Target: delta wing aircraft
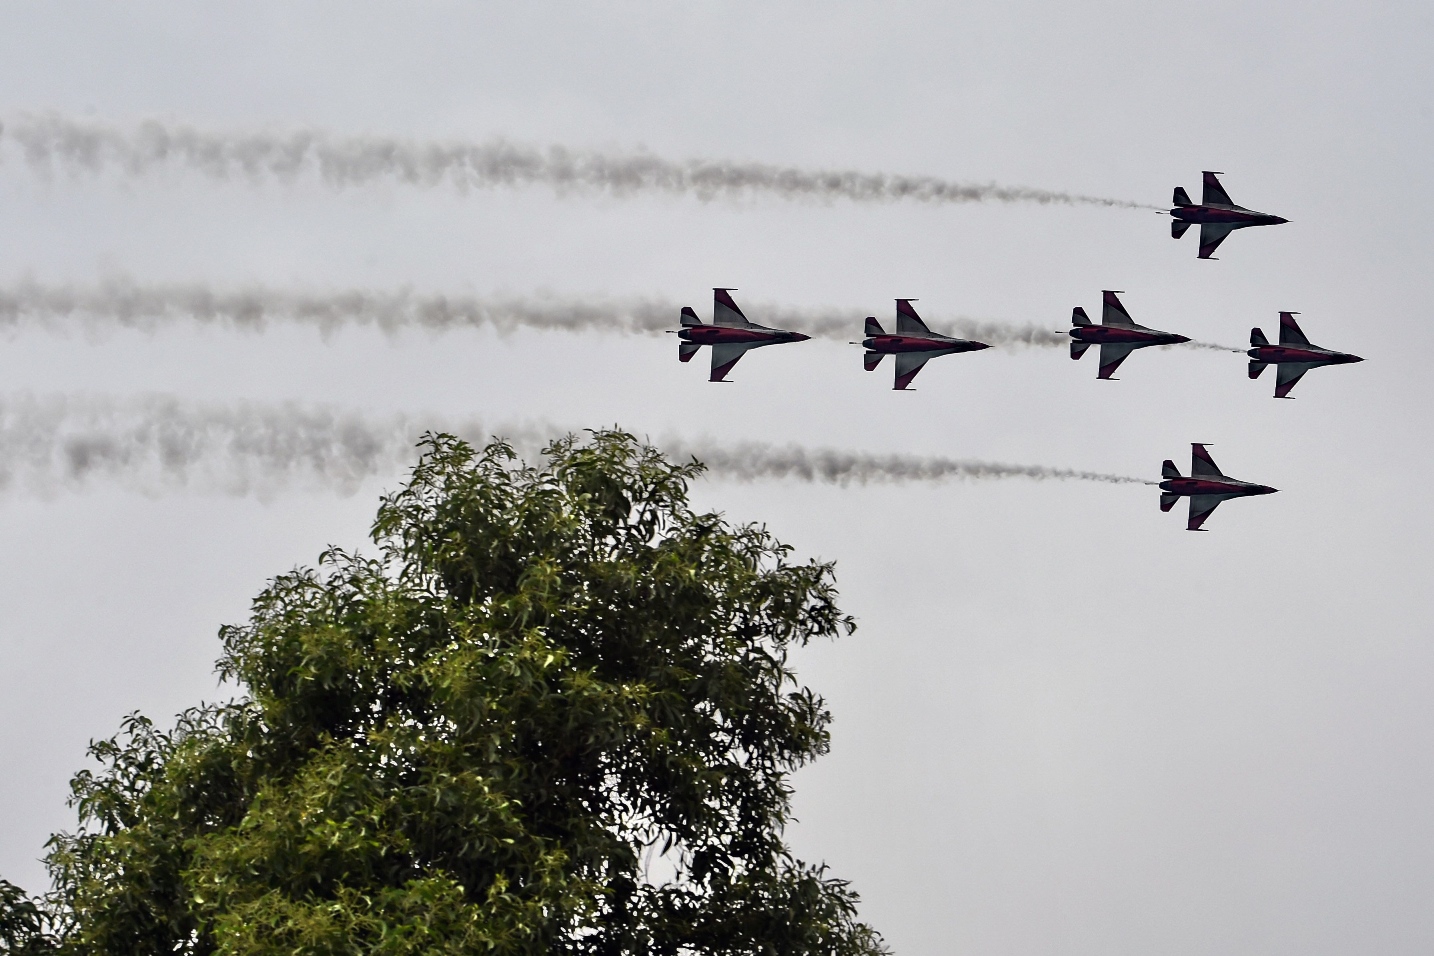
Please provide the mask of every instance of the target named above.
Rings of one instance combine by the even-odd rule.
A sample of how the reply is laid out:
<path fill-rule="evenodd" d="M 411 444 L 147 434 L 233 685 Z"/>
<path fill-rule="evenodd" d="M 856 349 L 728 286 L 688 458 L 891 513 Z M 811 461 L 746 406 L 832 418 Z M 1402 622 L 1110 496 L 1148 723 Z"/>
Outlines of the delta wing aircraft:
<path fill-rule="evenodd" d="M 1192 442 L 1192 463 L 1190 477 L 1182 477 L 1173 462 L 1168 459 L 1163 462 L 1160 507 L 1163 512 L 1170 511 L 1180 496 L 1188 496 L 1190 500 L 1187 530 L 1197 531 L 1223 500 L 1238 497 L 1275 493 L 1279 489 L 1243 481 L 1225 476 L 1214 462 L 1203 444 Z"/>
<path fill-rule="evenodd" d="M 683 307 L 680 320 L 682 328 L 675 333 L 680 336 L 679 360 L 688 363 L 703 344 L 712 346 L 710 382 L 724 381 L 725 377 L 748 350 L 764 346 L 809 340 L 809 335 L 761 326 L 749 321 L 729 294 L 734 289 L 714 288 L 714 316 L 712 325 L 704 325 L 691 307 Z"/>
<path fill-rule="evenodd" d="M 1190 341 L 1188 337 L 1151 329 L 1135 324 L 1118 298 L 1118 291 L 1104 290 L 1103 295 L 1102 321 L 1099 326 L 1093 325 L 1082 307 L 1074 307 L 1072 315 L 1072 328 L 1068 333 L 1073 339 L 1070 345 L 1070 357 L 1078 361 L 1092 344 L 1100 344 L 1098 379 L 1109 379 L 1124 360 L 1134 349 L 1158 345 L 1178 344 Z"/>
<path fill-rule="evenodd" d="M 976 341 L 959 339 L 930 331 L 911 305 L 916 299 L 896 299 L 896 334 L 887 334 L 874 316 L 865 319 L 865 337 L 861 343 L 867 350 L 864 354 L 864 367 L 866 371 L 874 371 L 887 353 L 895 355 L 895 371 L 894 390 L 905 390 L 931 357 L 985 349 L 990 345 Z"/>
<path fill-rule="evenodd" d="M 1288 223 L 1287 219 L 1235 205 L 1216 177 L 1222 173 L 1204 170 L 1202 203 L 1193 204 L 1183 187 L 1175 187 L 1173 197 L 1171 233 L 1174 239 L 1180 239 L 1193 223 L 1201 224 L 1198 258 L 1209 259 L 1223 240 L 1234 230 L 1254 226 L 1281 224 Z"/>
<path fill-rule="evenodd" d="M 1248 373 L 1251 379 L 1258 378 L 1268 365 L 1275 365 L 1277 369 L 1274 398 L 1286 398 L 1294 386 L 1309 369 L 1320 366 L 1361 362 L 1361 357 L 1312 345 L 1294 319 L 1295 312 L 1280 312 L 1279 345 L 1271 345 L 1259 327 L 1251 330 L 1251 347 L 1247 353 L 1250 358 Z"/>

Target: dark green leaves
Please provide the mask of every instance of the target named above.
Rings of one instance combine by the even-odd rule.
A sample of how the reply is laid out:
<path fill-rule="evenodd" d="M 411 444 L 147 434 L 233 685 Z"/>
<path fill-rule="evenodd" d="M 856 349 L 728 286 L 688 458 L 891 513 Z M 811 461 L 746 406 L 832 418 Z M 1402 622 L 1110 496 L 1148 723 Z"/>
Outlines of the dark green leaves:
<path fill-rule="evenodd" d="M 760 526 L 735 526 L 689 508 L 686 488 L 701 466 L 675 465 L 620 431 L 555 442 L 542 469 L 521 466 L 501 442 L 478 451 L 449 436 L 432 436 L 408 486 L 384 499 L 374 526 L 376 559 L 329 551 L 319 567 L 279 577 L 256 599 L 249 623 L 224 629 L 220 670 L 247 692 L 236 704 L 190 711 L 171 735 L 133 717 L 121 737 L 93 746 L 103 768 L 74 781 L 82 829 L 51 842 L 56 892 L 49 905 L 67 951 L 102 953 L 875 953 L 881 941 L 854 917 L 855 897 L 845 884 L 790 858 L 781 835 L 789 813 L 788 774 L 826 749 L 829 716 L 821 699 L 795 682 L 786 659 L 791 646 L 853 628 L 837 607 L 830 565 L 798 562 Z M 23 929 L 26 911 L 9 904 L 5 918 Z"/>

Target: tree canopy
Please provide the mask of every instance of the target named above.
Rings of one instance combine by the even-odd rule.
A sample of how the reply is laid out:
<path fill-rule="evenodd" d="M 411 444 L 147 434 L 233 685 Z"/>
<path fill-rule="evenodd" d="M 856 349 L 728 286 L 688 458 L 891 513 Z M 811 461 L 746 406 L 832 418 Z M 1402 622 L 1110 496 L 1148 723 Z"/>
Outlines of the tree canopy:
<path fill-rule="evenodd" d="M 170 732 L 134 715 L 115 738 L 91 745 L 100 768 L 78 774 L 71 787 L 81 826 L 50 841 L 51 894 L 38 903 L 0 885 L 0 946 L 13 953 L 194 954 L 485 953 L 508 954 L 871 954 L 885 951 L 879 936 L 855 917 L 856 896 L 846 883 L 792 857 L 784 841 L 792 771 L 827 750 L 829 714 L 821 698 L 797 682 L 787 660 L 792 647 L 854 629 L 837 605 L 831 564 L 799 561 L 764 528 L 692 510 L 687 489 L 700 464 L 676 464 L 618 430 L 551 444 L 540 468 L 523 465 L 504 442 L 477 449 L 449 436 L 429 436 L 408 485 L 383 499 L 373 529 L 376 557 L 330 549 L 317 567 L 279 576 L 256 598 L 248 624 L 223 628 L 219 672 L 242 690 L 233 702 L 188 710 Z"/>

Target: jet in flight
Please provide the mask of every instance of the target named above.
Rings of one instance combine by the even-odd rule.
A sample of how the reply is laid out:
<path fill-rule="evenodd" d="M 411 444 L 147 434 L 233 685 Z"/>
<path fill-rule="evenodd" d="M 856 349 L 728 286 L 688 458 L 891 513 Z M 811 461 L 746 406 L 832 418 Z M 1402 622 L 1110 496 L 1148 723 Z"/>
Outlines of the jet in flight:
<path fill-rule="evenodd" d="M 1317 366 L 1354 363 L 1364 361 L 1360 356 L 1338 352 L 1312 345 L 1294 319 L 1295 312 L 1280 312 L 1279 345 L 1271 345 L 1258 327 L 1251 330 L 1251 347 L 1247 353 L 1250 357 L 1248 372 L 1250 379 L 1258 378 L 1268 364 L 1277 368 L 1274 398 L 1285 398 L 1302 376 L 1310 369 Z"/>
<path fill-rule="evenodd" d="M 1098 379 L 1110 379 L 1118 367 L 1133 350 L 1144 347 L 1184 343 L 1190 341 L 1188 337 L 1151 329 L 1135 324 L 1118 298 L 1118 291 L 1105 290 L 1103 294 L 1102 323 L 1097 326 L 1092 324 L 1082 307 L 1074 307 L 1072 315 L 1070 354 L 1073 360 L 1079 360 L 1092 344 L 1100 344 Z"/>
<path fill-rule="evenodd" d="M 680 320 L 682 327 L 676 334 L 680 336 L 679 360 L 688 363 L 703 344 L 712 346 L 710 382 L 724 381 L 725 377 L 748 350 L 770 345 L 809 340 L 809 335 L 757 325 L 748 320 L 729 294 L 734 289 L 714 288 L 714 316 L 712 325 L 704 325 L 691 307 L 683 307 Z"/>
<path fill-rule="evenodd" d="M 911 305 L 916 299 L 896 299 L 896 334 L 887 334 L 874 316 L 865 319 L 865 337 L 861 343 L 867 350 L 864 354 L 864 368 L 868 371 L 875 370 L 887 353 L 895 355 L 895 371 L 894 390 L 906 390 L 911 382 L 929 359 L 938 356 L 990 348 L 988 344 L 976 341 L 959 339 L 933 332 L 926 325 Z"/>
<path fill-rule="evenodd" d="M 1289 222 L 1284 218 L 1248 209 L 1234 204 L 1216 177 L 1223 173 L 1204 171 L 1202 202 L 1198 205 L 1191 202 L 1183 187 L 1174 188 L 1171 231 L 1173 239 L 1180 239 L 1193 223 L 1200 224 L 1200 243 L 1198 258 L 1208 259 L 1231 231 L 1252 226 L 1283 224 Z"/>
<path fill-rule="evenodd" d="M 1196 532 L 1222 501 L 1237 497 L 1275 493 L 1279 489 L 1234 479 L 1222 474 L 1203 444 L 1193 442 L 1191 473 L 1190 477 L 1182 477 L 1173 462 L 1168 459 L 1163 462 L 1160 507 L 1163 512 L 1170 511 L 1180 496 L 1191 497 L 1187 529 Z"/>

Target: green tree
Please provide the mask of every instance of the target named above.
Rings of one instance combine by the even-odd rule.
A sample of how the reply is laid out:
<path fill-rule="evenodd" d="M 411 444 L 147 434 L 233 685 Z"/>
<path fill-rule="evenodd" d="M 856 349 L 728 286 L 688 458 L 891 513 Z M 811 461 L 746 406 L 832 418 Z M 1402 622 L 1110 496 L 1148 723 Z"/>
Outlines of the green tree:
<path fill-rule="evenodd" d="M 431 437 L 407 487 L 383 499 L 374 527 L 376 558 L 329 550 L 319 567 L 279 577 L 255 600 L 249 624 L 222 629 L 221 673 L 244 690 L 236 702 L 190 710 L 170 733 L 135 715 L 117 738 L 92 745 L 102 769 L 79 774 L 72 785 L 81 828 L 52 839 L 48 860 L 55 886 L 46 911 L 63 953 L 187 953 L 870 954 L 884 951 L 879 935 L 855 918 L 856 896 L 845 883 L 793 858 L 782 839 L 790 808 L 789 773 L 827 750 L 829 715 L 821 699 L 797 683 L 787 663 L 791 647 L 854 628 L 836 605 L 831 565 L 798 561 L 764 529 L 692 511 L 686 491 L 700 464 L 675 465 L 623 432 L 607 431 L 553 443 L 541 468 L 522 466 L 503 442 L 478 450 L 448 436 Z"/>
<path fill-rule="evenodd" d="M 0 878 L 0 953 L 16 956 L 29 956 L 53 952 L 55 942 L 49 931 L 49 915 L 43 907 L 33 900 L 19 887 Z"/>

